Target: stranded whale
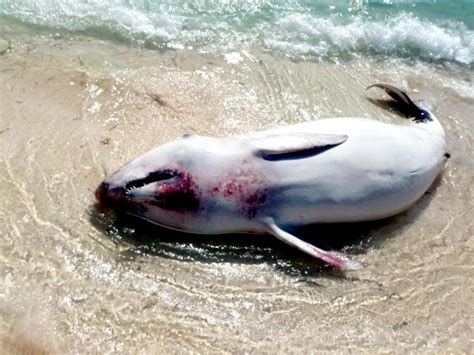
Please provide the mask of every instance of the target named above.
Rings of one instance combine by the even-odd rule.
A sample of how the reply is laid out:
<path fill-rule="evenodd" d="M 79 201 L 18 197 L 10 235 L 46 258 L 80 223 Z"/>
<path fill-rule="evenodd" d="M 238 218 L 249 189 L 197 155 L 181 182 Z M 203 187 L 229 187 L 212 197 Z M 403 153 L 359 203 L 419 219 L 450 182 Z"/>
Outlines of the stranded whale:
<path fill-rule="evenodd" d="M 378 84 L 372 86 L 383 88 L 412 119 L 408 125 L 396 125 L 363 118 L 340 118 L 324 119 L 228 138 L 216 138 L 188 135 L 163 145 L 133 160 L 105 179 L 96 190 L 96 198 L 99 205 L 128 213 L 169 228 L 187 232 L 207 234 L 234 233 L 269 233 L 286 243 L 343 270 L 358 268 L 357 264 L 336 253 L 320 249 L 289 233 L 295 227 L 315 223 L 353 222 L 375 220 L 395 215 L 410 207 L 425 193 L 443 167 L 446 159 L 444 130 L 434 115 L 413 102 L 406 93 L 390 85 Z"/>

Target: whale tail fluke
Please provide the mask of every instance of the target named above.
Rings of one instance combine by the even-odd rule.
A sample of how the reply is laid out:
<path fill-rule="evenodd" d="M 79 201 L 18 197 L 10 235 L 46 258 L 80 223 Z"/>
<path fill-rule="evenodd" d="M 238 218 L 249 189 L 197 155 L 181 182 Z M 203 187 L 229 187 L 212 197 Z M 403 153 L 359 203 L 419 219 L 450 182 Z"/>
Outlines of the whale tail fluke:
<path fill-rule="evenodd" d="M 397 104 L 399 107 L 400 111 L 404 113 L 408 117 L 413 117 L 415 122 L 425 122 L 433 120 L 432 115 L 429 111 L 417 104 L 403 91 L 393 86 L 387 84 L 379 83 L 378 84 L 374 84 L 367 87 L 366 90 L 375 87 L 383 89 Z"/>
<path fill-rule="evenodd" d="M 366 90 L 374 87 L 382 89 L 395 101 L 399 110 L 408 117 L 413 118 L 414 123 L 425 123 L 428 129 L 444 136 L 444 130 L 435 116 L 430 111 L 430 106 L 432 106 L 428 100 L 413 101 L 404 91 L 391 85 L 380 83 L 379 83 L 368 86 Z"/>

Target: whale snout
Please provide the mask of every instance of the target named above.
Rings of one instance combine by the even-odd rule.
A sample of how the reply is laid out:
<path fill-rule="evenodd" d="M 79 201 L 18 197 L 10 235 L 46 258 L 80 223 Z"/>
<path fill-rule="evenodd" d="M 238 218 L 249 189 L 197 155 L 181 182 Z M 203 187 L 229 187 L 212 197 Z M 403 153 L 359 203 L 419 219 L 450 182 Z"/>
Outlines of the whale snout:
<path fill-rule="evenodd" d="M 118 203 L 126 198 L 125 188 L 120 186 L 115 187 L 111 185 L 104 180 L 96 189 L 95 194 L 96 201 L 99 207 L 105 209 L 109 209 L 115 207 Z"/>
<path fill-rule="evenodd" d="M 95 194 L 96 202 L 100 205 L 104 203 L 104 202 L 107 198 L 108 191 L 109 187 L 109 184 L 105 182 L 101 182 L 97 188 L 96 187 Z"/>

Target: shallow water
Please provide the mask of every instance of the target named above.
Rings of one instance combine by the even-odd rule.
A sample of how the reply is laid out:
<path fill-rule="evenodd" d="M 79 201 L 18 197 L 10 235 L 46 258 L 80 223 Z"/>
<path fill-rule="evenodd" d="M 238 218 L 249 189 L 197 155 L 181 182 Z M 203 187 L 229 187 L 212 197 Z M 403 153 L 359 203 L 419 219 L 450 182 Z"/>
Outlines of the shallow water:
<path fill-rule="evenodd" d="M 377 351 L 470 352 L 472 347 L 473 300 L 473 122 L 474 94 L 472 70 L 459 64 L 363 58 L 337 63 L 287 58 L 258 48 L 217 53 L 198 53 L 188 50 L 156 51 L 69 33 L 55 36 L 32 36 L 28 29 L 6 24 L 2 34 L 6 49 L 0 57 L 0 196 L 0 273 L 3 286 L 0 290 L 0 344 L 8 351 L 44 350 L 52 353 L 117 352 L 256 352 Z M 369 102 L 364 88 L 373 82 L 389 82 L 408 89 L 414 98 L 435 97 L 435 112 L 446 129 L 449 152 L 453 155 L 440 179 L 412 210 L 389 220 L 361 225 L 313 227 L 302 232 L 307 239 L 318 245 L 339 248 L 365 266 L 362 270 L 345 274 L 328 269 L 268 236 L 240 236 L 200 237 L 176 234 L 133 221 L 115 223 L 95 210 L 93 191 L 104 175 L 151 148 L 185 133 L 227 135 L 324 117 L 367 116 L 403 124 L 403 119 Z"/>

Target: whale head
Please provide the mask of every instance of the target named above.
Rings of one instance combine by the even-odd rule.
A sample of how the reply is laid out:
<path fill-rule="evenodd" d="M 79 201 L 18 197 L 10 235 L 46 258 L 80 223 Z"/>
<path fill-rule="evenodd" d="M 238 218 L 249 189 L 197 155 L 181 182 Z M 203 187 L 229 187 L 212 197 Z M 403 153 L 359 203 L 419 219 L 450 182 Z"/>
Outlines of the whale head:
<path fill-rule="evenodd" d="M 196 159 L 189 159 L 200 154 L 194 143 L 189 145 L 185 138 L 168 143 L 140 156 L 126 164 L 116 171 L 108 176 L 100 183 L 95 192 L 98 207 L 103 210 L 114 210 L 119 213 L 130 214 L 172 228 L 183 230 L 187 230 L 198 213 L 201 206 L 201 192 L 193 173 L 196 168 Z"/>

